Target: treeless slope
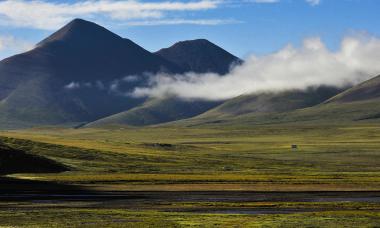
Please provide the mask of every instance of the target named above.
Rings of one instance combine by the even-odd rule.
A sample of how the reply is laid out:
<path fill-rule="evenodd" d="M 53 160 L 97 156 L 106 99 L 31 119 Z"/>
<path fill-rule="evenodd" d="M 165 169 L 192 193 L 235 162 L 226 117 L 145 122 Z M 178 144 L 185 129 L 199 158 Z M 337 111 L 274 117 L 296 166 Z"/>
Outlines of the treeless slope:
<path fill-rule="evenodd" d="M 241 109 L 224 108 L 227 107 L 233 107 L 228 102 L 204 114 L 178 124 L 193 125 L 212 124 L 216 121 L 220 124 L 225 123 L 241 125 L 254 124 L 288 123 L 313 122 L 333 124 L 331 123 L 354 122 L 360 122 L 367 121 L 376 122 L 380 121 L 380 75 L 344 91 L 319 104 L 312 105 L 306 106 L 304 102 L 308 99 L 307 95 L 298 108 L 292 109 L 291 103 L 283 102 L 279 102 L 280 106 L 274 107 L 289 107 L 289 109 L 281 112 L 247 112 L 243 115 L 236 115 L 236 111 Z M 310 98 L 314 99 L 312 95 Z M 268 108 L 267 104 L 265 107 Z"/>
<path fill-rule="evenodd" d="M 231 99 L 199 116 L 201 118 L 228 117 L 233 117 L 256 113 L 275 113 L 286 112 L 316 105 L 323 102 L 343 90 L 333 87 L 319 87 L 317 88 L 309 88 L 305 90 L 292 90 L 280 92 L 271 92 L 249 95 L 244 95 Z"/>
<path fill-rule="evenodd" d="M 149 100 L 142 105 L 132 109 L 125 112 L 120 113 L 104 118 L 86 125 L 88 127 L 98 127 L 108 125 L 124 125 L 139 126 L 150 125 L 178 120 L 192 117 L 200 114 L 206 111 L 220 103 L 221 102 L 215 102 L 195 100 L 184 100 L 179 98 L 172 97 L 168 98 L 158 99 L 157 98 Z"/>
<path fill-rule="evenodd" d="M 353 87 L 333 97 L 327 101 L 325 102 L 328 103 L 347 103 L 351 102 L 371 100 L 380 98 L 380 75 L 378 76 L 373 78 Z"/>

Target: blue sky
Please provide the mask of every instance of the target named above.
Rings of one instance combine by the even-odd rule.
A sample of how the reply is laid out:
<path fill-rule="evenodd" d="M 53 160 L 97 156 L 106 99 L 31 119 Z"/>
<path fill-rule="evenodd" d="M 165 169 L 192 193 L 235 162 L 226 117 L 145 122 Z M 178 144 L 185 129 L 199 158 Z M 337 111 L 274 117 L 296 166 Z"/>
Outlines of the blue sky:
<path fill-rule="evenodd" d="M 50 0 L 29 1 L 25 0 L 5 0 L 0 2 L 0 59 L 24 51 L 74 18 L 81 18 L 97 22 L 114 32 L 124 37 L 131 39 L 148 50 L 153 51 L 169 46 L 177 41 L 200 38 L 205 38 L 221 46 L 232 53 L 240 57 L 244 57 L 250 54 L 262 55 L 274 52 L 289 44 L 300 46 L 303 40 L 310 37 L 319 37 L 331 50 L 338 49 L 342 38 L 348 35 L 363 34 L 368 34 L 376 37 L 380 37 L 380 20 L 377 13 L 380 8 L 380 0 L 245 0 L 241 1 L 229 0 L 205 0 L 183 1 L 179 0 L 163 1 L 136 1 L 94 0 L 78 1 L 68 0 L 64 1 Z"/>

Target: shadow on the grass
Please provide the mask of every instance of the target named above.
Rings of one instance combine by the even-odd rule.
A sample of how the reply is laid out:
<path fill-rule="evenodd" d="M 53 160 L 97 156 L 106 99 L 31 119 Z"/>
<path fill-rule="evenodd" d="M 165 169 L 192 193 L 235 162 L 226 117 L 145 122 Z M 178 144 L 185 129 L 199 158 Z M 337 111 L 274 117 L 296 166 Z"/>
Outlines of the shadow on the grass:
<path fill-rule="evenodd" d="M 9 194 L 56 194 L 86 192 L 90 192 L 78 186 L 61 184 L 53 182 L 42 181 L 32 180 L 23 180 L 14 178 L 6 177 L 0 177 L 0 195 Z"/>

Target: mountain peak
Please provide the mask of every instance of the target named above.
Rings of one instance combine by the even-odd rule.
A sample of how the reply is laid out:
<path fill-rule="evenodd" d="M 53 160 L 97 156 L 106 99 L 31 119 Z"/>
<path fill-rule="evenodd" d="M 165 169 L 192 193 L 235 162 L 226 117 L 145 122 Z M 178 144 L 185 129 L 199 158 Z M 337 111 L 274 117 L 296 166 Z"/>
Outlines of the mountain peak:
<path fill-rule="evenodd" d="M 213 43 L 206 39 L 196 39 L 192 40 L 188 40 L 182 41 L 177 42 L 170 47 L 168 48 L 164 48 L 160 50 L 158 52 L 169 49 L 173 49 L 177 48 L 185 51 L 189 49 L 198 48 L 211 48 L 223 50 L 221 48 Z"/>
<path fill-rule="evenodd" d="M 88 21 L 82 19 L 76 18 L 48 37 L 39 43 L 38 46 L 41 46 L 53 42 L 77 42 L 81 43 L 86 42 L 102 41 L 104 42 L 114 40 L 119 40 L 123 38 L 115 34 L 103 27 L 95 23 Z"/>
<path fill-rule="evenodd" d="M 96 24 L 96 23 L 85 20 L 83 19 L 77 18 L 75 19 L 74 19 L 65 25 L 63 28 L 67 28 L 65 29 L 67 30 L 84 29 L 92 27 L 94 28 L 95 27 L 99 29 L 99 27 L 102 28 L 101 26 Z"/>
<path fill-rule="evenodd" d="M 237 57 L 211 42 L 206 39 L 197 39 L 195 40 L 191 40 L 181 41 L 176 43 L 170 47 L 159 50 L 156 54 L 173 62 L 180 66 L 188 71 L 192 71 L 197 73 L 201 73 L 212 72 L 220 74 L 224 74 L 228 73 L 230 69 L 230 65 L 243 62 Z"/>
<path fill-rule="evenodd" d="M 74 19 L 67 24 L 96 24 L 94 23 L 80 18 L 76 18 Z"/>
<path fill-rule="evenodd" d="M 214 44 L 213 43 L 206 39 L 193 39 L 195 40 L 190 40 L 180 41 L 174 44 L 173 46 L 184 45 L 216 45 Z"/>

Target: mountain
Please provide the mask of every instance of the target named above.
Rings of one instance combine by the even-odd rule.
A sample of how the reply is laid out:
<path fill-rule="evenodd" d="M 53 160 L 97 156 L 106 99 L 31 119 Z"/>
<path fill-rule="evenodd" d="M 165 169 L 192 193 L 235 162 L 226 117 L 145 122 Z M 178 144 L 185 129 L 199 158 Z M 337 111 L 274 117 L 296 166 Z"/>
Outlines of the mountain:
<path fill-rule="evenodd" d="M 376 122 L 380 121 L 380 75 L 354 86 L 338 94 L 319 105 L 305 109 L 289 113 L 283 118 L 283 121 L 290 122 L 306 121 L 323 122 Z"/>
<path fill-rule="evenodd" d="M 149 52 L 128 39 L 121 38 L 121 37 L 94 23 L 80 19 L 76 19 L 71 22 L 50 36 L 39 43 L 33 52 L 40 53 L 46 57 L 49 62 L 50 67 L 56 69 L 57 77 L 71 81 L 109 80 L 118 79 L 124 76 L 139 74 L 143 72 L 159 72 L 157 71 L 181 72 L 180 68 L 174 64 Z"/>
<path fill-rule="evenodd" d="M 284 104 L 280 106 L 291 108 L 282 110 L 277 108 L 273 110 L 275 112 L 246 112 L 243 104 L 236 104 L 239 110 L 243 110 L 244 115 L 236 115 L 237 111 L 232 111 L 236 100 L 243 100 L 250 99 L 240 97 L 229 101 L 203 114 L 193 118 L 175 123 L 182 125 L 203 125 L 212 124 L 247 125 L 264 124 L 287 123 L 313 123 L 330 124 L 328 123 L 376 122 L 380 122 L 380 75 L 362 83 L 347 89 L 327 99 L 319 104 L 316 102 L 312 105 L 313 102 L 303 106 L 304 100 L 299 107 L 291 105 L 287 96 L 282 97 Z M 326 94 L 325 98 L 337 92 L 333 89 L 328 93 L 321 93 L 321 99 Z M 312 92 L 309 96 L 303 97 L 307 100 L 314 96 Z M 264 102 L 266 107 L 271 106 L 269 102 Z"/>
<path fill-rule="evenodd" d="M 202 39 L 179 42 L 168 48 L 164 48 L 155 53 L 151 53 L 128 39 L 123 38 L 94 23 L 79 19 L 75 19 L 59 30 L 37 44 L 33 50 L 0 61 L 0 128 L 22 128 L 40 125 L 81 125 L 85 123 L 90 127 L 118 124 L 138 126 L 157 124 L 191 118 L 182 123 L 196 124 L 243 120 L 250 123 L 290 122 L 323 119 L 371 120 L 380 118 L 379 106 L 380 108 L 380 76 L 338 94 L 342 89 L 330 87 L 322 87 L 271 93 L 245 95 L 225 101 L 186 100 L 173 96 L 162 98 L 135 98 L 124 95 L 138 87 L 149 86 L 151 76 L 162 71 L 171 74 L 180 74 L 186 72 L 206 73 L 213 72 L 222 76 L 229 72 L 231 65 L 243 63 L 240 59 L 207 40 Z"/>
<path fill-rule="evenodd" d="M 143 102 L 143 99 L 126 98 L 120 95 L 118 90 L 127 92 L 138 86 L 146 85 L 148 80 L 144 73 L 149 72 L 153 73 L 162 72 L 180 73 L 184 71 L 181 67 L 157 55 L 151 53 L 129 40 L 121 37 L 94 23 L 79 19 L 76 19 L 36 45 L 33 50 L 0 61 L 0 127 L 5 128 L 26 127 L 44 124 L 63 124 L 75 122 L 88 122 L 129 109 Z M 132 76 L 133 80 L 124 79 Z"/>
<path fill-rule="evenodd" d="M 215 108 L 205 113 L 201 116 L 237 116 L 252 113 L 274 113 L 285 112 L 302 108 L 314 106 L 323 102 L 342 91 L 342 90 L 335 87 L 330 87 L 322 86 L 316 88 L 312 87 L 302 90 L 291 90 L 279 92 L 267 92 L 250 95 L 243 95 L 229 100 Z"/>
<path fill-rule="evenodd" d="M 344 90 L 345 89 L 333 87 L 322 86 L 318 87 L 311 87 L 304 90 L 291 90 L 279 92 L 268 92 L 256 94 L 244 95 L 222 102 L 200 101 L 191 101 L 181 100 L 177 98 L 167 98 L 163 100 L 155 99 L 151 99 L 142 105 L 125 112 L 120 113 L 94 122 L 88 125 L 90 127 L 98 127 L 108 125 L 122 124 L 136 126 L 149 125 L 185 119 L 188 120 L 178 121 L 187 125 L 210 123 L 217 123 L 247 116 L 265 115 L 283 113 L 314 106 L 320 104 Z"/>
<path fill-rule="evenodd" d="M 378 76 L 373 78 L 357 85 L 333 97 L 327 101 L 325 102 L 328 103 L 347 103 L 365 101 L 371 100 L 375 100 L 380 98 L 380 75 Z"/>
<path fill-rule="evenodd" d="M 196 100 L 183 100 L 178 98 L 172 97 L 160 99 L 158 98 L 151 99 L 147 101 L 143 104 L 130 110 L 113 115 L 96 121 L 85 126 L 90 127 L 99 127 L 107 125 L 122 125 L 139 126 L 150 125 L 178 120 L 183 119 L 189 118 L 200 114 L 216 106 L 219 102 L 215 102 Z"/>
<path fill-rule="evenodd" d="M 139 106 L 121 113 L 104 118 L 89 124 L 86 126 L 95 127 L 106 125 L 121 124 L 136 126 L 150 125 L 178 120 L 192 117 L 200 114 L 220 104 L 221 102 L 198 100 L 186 100 L 172 96 L 164 98 L 156 98 L 150 99 L 143 104 Z M 200 73 L 205 73 L 210 72 L 223 75 L 229 72 L 231 66 L 242 62 L 240 59 L 207 40 L 199 39 L 179 42 L 168 48 L 162 49 L 155 53 L 164 58 L 177 64 L 185 70 Z"/>
<path fill-rule="evenodd" d="M 244 95 L 228 100 L 216 107 L 200 115 L 190 119 L 178 122 L 179 124 L 190 125 L 217 124 L 226 123 L 235 123 L 239 124 L 254 123 L 262 123 L 281 122 L 281 118 L 290 113 L 297 110 L 303 110 L 309 107 L 312 107 L 322 103 L 344 90 L 343 88 L 330 87 L 326 86 L 320 86 L 318 87 L 310 87 L 304 90 L 291 90 L 279 92 L 268 92 L 248 95 Z"/>
<path fill-rule="evenodd" d="M 222 75 L 228 73 L 232 64 L 242 64 L 242 60 L 226 51 L 218 46 L 205 39 L 198 39 L 194 40 L 182 41 L 177 43 L 168 48 L 162 49 L 156 52 L 156 55 L 160 56 L 170 61 L 175 63 L 187 71 L 199 73 L 205 73 L 210 72 L 217 73 Z"/>
<path fill-rule="evenodd" d="M 306 112 L 298 114 L 298 115 L 302 114 L 302 118 L 307 118 L 314 113 L 324 113 L 320 118 L 329 119 L 335 119 L 347 121 L 380 121 L 380 75 L 375 77 L 350 88 L 326 101 L 323 105 L 311 109 Z M 337 113 L 341 113 L 338 116 Z"/>

